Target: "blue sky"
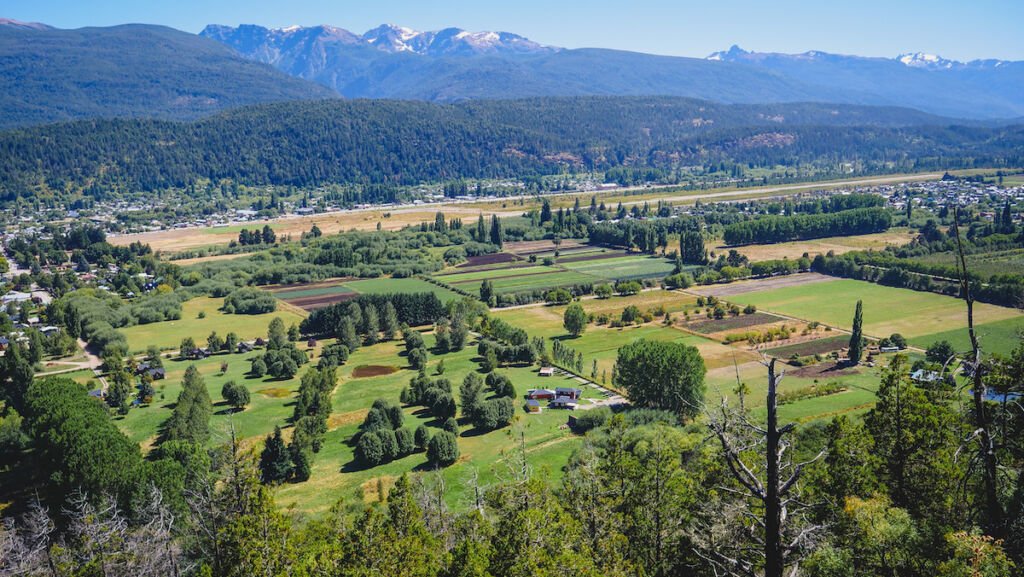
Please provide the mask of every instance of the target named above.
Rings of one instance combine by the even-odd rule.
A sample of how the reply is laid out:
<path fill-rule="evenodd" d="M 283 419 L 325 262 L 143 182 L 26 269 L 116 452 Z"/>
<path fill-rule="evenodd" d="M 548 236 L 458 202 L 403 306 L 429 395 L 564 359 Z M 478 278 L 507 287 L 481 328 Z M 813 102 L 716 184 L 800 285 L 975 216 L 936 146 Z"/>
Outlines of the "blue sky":
<path fill-rule="evenodd" d="M 251 0 L 1 0 L 0 17 L 43 22 L 63 28 L 110 25 L 131 22 L 162 24 L 196 33 L 209 23 L 231 24 L 250 23 L 269 26 L 332 24 L 360 33 L 385 21 L 424 30 L 453 26 L 474 30 L 504 30 L 519 33 L 543 43 L 568 47 L 604 47 L 664 54 L 701 57 L 734 44 L 758 51 L 800 52 L 812 49 L 840 53 L 890 57 L 906 51 L 924 51 L 955 59 L 994 58 L 1024 60 L 1024 0 L 859 0 L 854 2 L 790 0 L 615 0 L 562 1 L 552 0 L 360 0 L 296 0 L 271 2 Z"/>

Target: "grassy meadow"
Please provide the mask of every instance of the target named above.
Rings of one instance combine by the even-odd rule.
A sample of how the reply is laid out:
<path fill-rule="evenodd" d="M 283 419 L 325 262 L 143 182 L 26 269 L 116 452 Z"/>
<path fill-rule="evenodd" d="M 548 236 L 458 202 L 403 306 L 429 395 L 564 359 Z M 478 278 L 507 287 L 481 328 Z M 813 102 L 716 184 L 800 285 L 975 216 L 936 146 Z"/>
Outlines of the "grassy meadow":
<path fill-rule="evenodd" d="M 128 327 L 119 330 L 125 335 L 131 353 L 145 352 L 148 346 L 154 345 L 163 350 L 172 350 L 178 348 L 183 338 L 192 337 L 198 345 L 204 343 L 211 332 L 215 331 L 222 337 L 229 332 L 235 332 L 243 340 L 253 339 L 259 336 L 266 336 L 268 324 L 275 317 L 280 317 L 284 322 L 286 327 L 301 321 L 302 317 L 292 310 L 280 307 L 276 312 L 258 315 L 227 314 L 219 310 L 223 303 L 223 298 L 197 297 L 182 304 L 182 314 L 181 319 Z"/>

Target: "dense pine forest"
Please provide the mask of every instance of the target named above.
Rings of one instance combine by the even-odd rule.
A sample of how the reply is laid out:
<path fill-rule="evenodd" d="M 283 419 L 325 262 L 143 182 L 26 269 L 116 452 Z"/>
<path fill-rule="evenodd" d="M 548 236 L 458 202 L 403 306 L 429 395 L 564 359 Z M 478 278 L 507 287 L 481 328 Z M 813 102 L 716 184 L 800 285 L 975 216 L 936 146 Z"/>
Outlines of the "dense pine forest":
<path fill-rule="evenodd" d="M 909 171 L 942 168 L 1020 165 L 1024 149 L 1024 128 L 955 126 L 955 122 L 905 110 L 809 104 L 775 105 L 724 105 L 679 98 L 609 98 L 591 97 L 472 102 L 452 105 L 397 101 L 350 101 L 294 102 L 241 108 L 201 120 L 183 123 L 148 120 L 100 120 L 63 123 L 0 133 L 0 196 L 8 200 L 38 193 L 80 189 L 91 196 L 119 190 L 157 190 L 209 182 L 311 186 L 333 183 L 372 185 L 406 185 L 466 178 L 521 177 L 573 170 L 600 171 L 623 166 L 640 166 L 671 170 L 681 166 L 732 163 L 755 167 L 818 165 L 834 172 L 844 165 L 855 166 L 858 173 Z M 364 202 L 384 200 L 385 189 L 368 188 Z"/>

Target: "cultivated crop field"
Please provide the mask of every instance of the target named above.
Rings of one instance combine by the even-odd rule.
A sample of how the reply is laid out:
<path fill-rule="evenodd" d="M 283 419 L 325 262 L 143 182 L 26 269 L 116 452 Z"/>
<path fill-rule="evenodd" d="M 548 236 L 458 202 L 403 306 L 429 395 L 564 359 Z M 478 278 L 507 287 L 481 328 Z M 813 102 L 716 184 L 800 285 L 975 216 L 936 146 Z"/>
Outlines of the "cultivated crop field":
<path fill-rule="evenodd" d="M 416 278 L 381 278 L 360 280 L 346 279 L 339 279 L 314 283 L 268 287 L 275 297 L 288 304 L 308 312 L 313 310 L 353 299 L 361 294 L 431 292 L 435 294 L 444 302 L 457 298 L 456 294 L 446 289 Z"/>
<path fill-rule="evenodd" d="M 1024 271 L 1024 249 L 1009 250 L 988 252 L 972 254 L 966 256 L 970 272 L 986 277 L 1014 271 Z M 919 262 L 952 267 L 956 266 L 954 252 L 945 252 L 943 253 L 935 253 L 910 259 Z"/>
<path fill-rule="evenodd" d="M 938 334 L 966 326 L 966 308 L 962 300 L 947 296 L 884 286 L 856 280 L 837 279 L 830 282 L 805 284 L 772 289 L 761 292 L 751 291 L 726 297 L 730 301 L 741 305 L 754 304 L 760 309 L 807 320 L 816 320 L 829 325 L 850 329 L 857 300 L 864 301 L 864 331 L 867 336 L 882 337 L 898 332 L 914 342 L 933 342 Z M 995 322 L 1022 318 L 1021 311 L 977 302 L 975 306 L 975 321 L 981 328 Z M 750 281 L 746 286 L 755 286 L 759 281 Z"/>
<path fill-rule="evenodd" d="M 590 258 L 568 261 L 560 261 L 559 265 L 576 272 L 592 275 L 609 281 L 618 280 L 627 280 L 645 278 L 658 278 L 666 276 L 672 272 L 674 264 L 667 259 L 656 257 L 632 255 L 626 256 L 603 258 Z"/>
<path fill-rule="evenodd" d="M 261 315 L 227 314 L 220 310 L 224 300 L 219 298 L 197 297 L 183 303 L 181 319 L 127 327 L 119 329 L 125 336 L 131 353 L 145 352 L 147 346 L 154 345 L 162 350 L 177 349 L 184 338 L 191 337 L 198 343 L 203 343 L 212 331 L 216 331 L 222 337 L 229 332 L 235 332 L 243 341 L 266 335 L 268 325 L 274 317 L 281 317 L 286 327 L 302 321 L 301 316 L 287 307 L 278 307 L 277 311 Z"/>

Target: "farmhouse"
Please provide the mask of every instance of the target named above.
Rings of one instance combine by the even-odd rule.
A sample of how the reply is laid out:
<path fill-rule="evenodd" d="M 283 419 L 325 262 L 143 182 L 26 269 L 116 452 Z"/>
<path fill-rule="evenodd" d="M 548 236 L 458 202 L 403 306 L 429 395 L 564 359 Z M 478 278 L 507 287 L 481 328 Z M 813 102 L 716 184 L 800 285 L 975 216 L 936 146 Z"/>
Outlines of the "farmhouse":
<path fill-rule="evenodd" d="M 571 410 L 575 410 L 578 406 L 578 402 L 576 399 L 567 397 L 557 397 L 548 404 L 548 408 L 559 408 Z"/>
<path fill-rule="evenodd" d="M 548 400 L 552 400 L 556 398 L 556 393 L 554 390 L 546 389 L 529 389 L 527 393 L 527 398 L 534 400 L 539 399 Z"/>
<path fill-rule="evenodd" d="M 563 387 L 559 387 L 554 390 L 556 399 L 559 398 L 567 398 L 573 400 L 578 400 L 582 394 L 582 390 L 577 388 Z"/>

